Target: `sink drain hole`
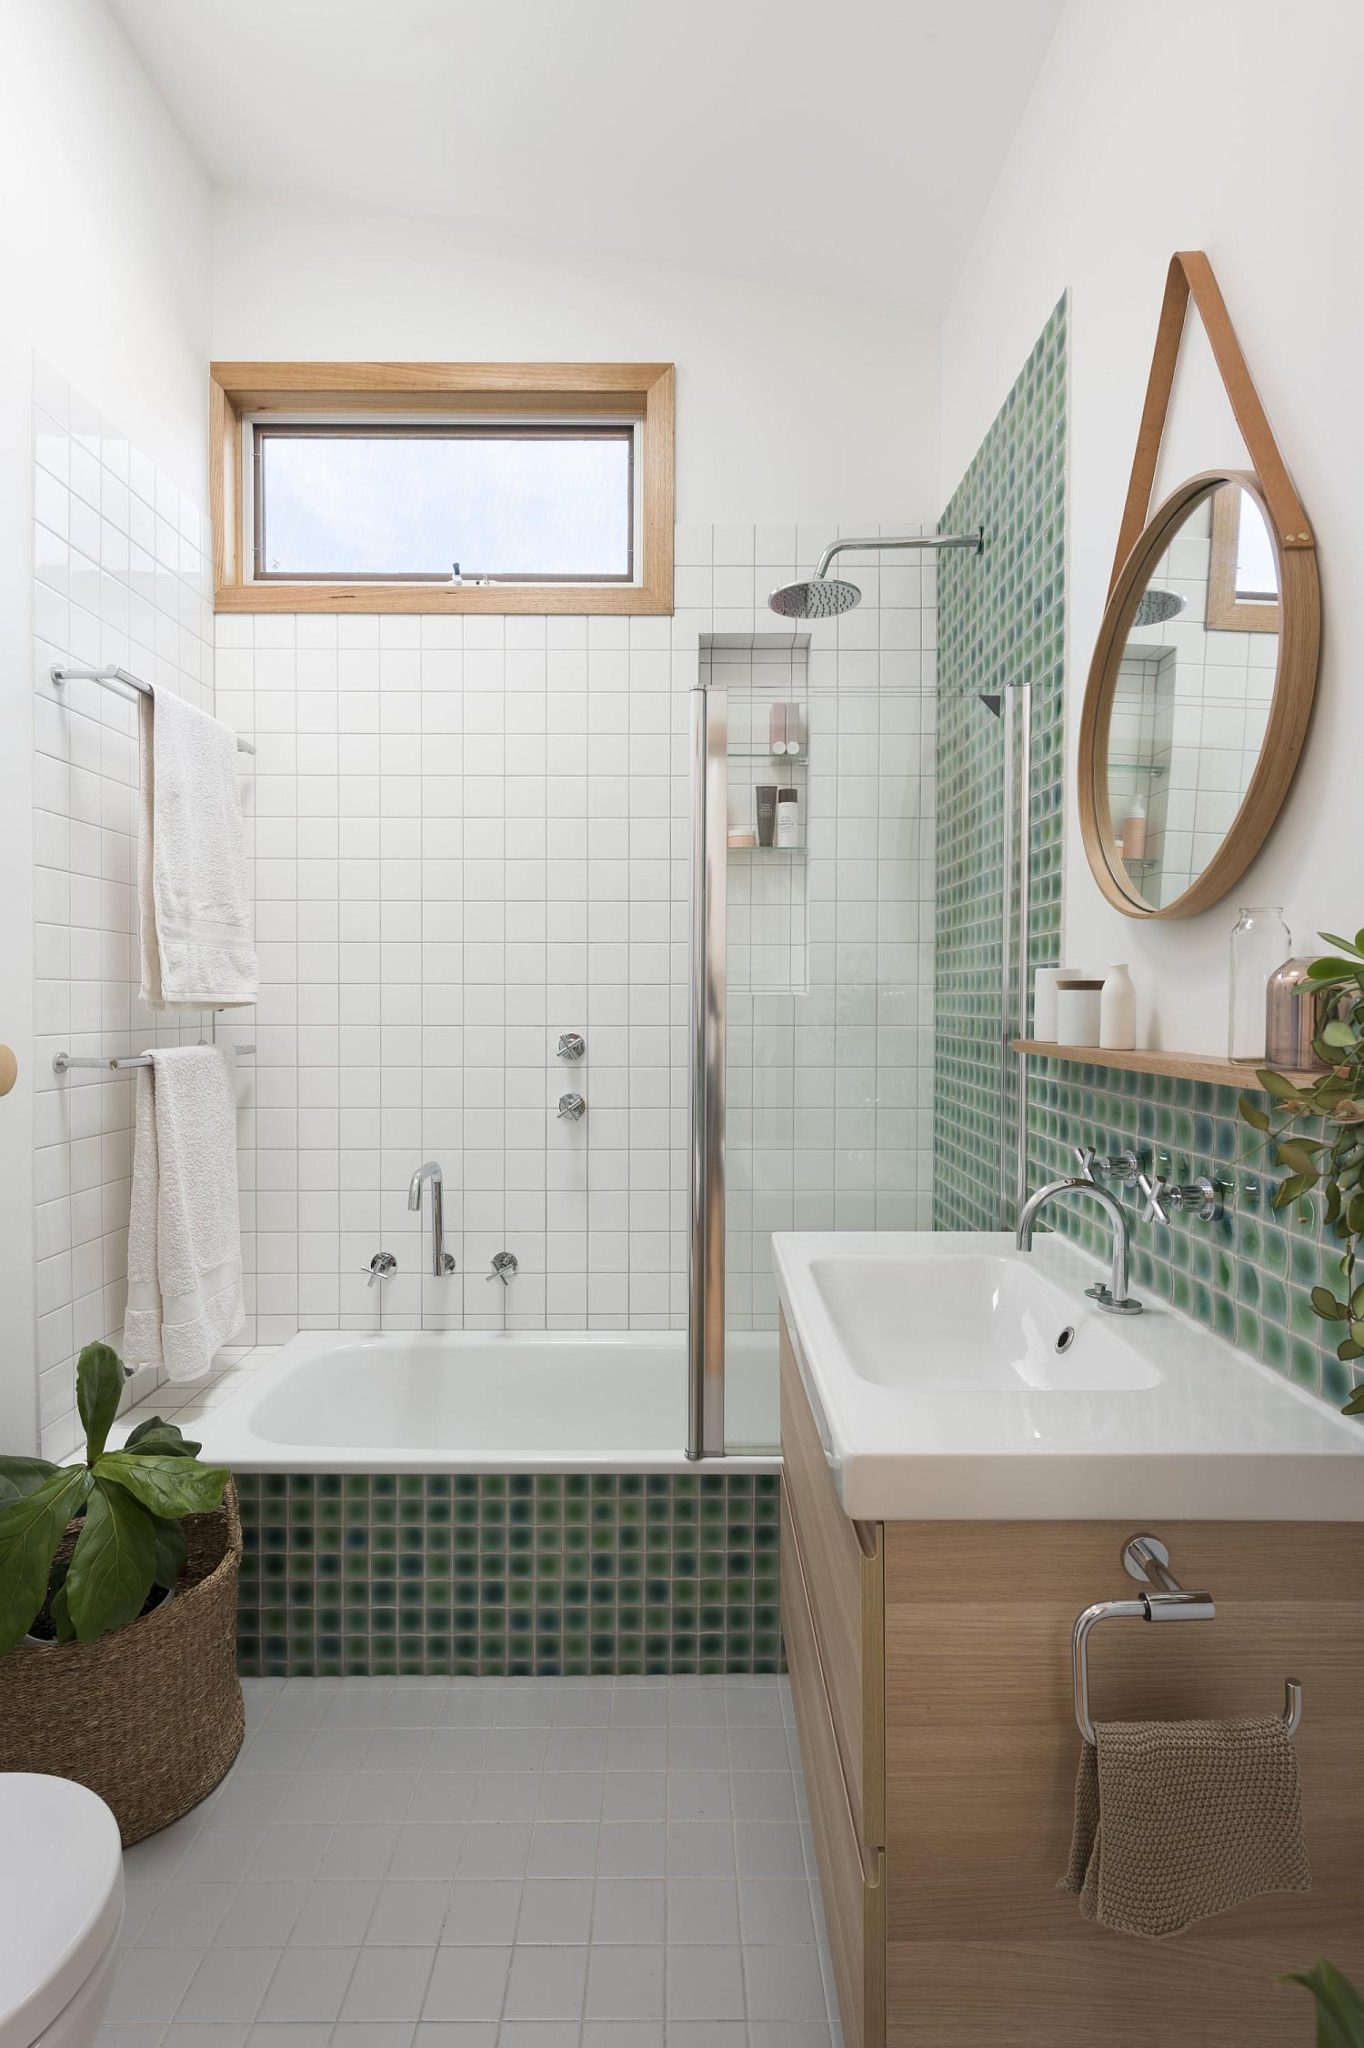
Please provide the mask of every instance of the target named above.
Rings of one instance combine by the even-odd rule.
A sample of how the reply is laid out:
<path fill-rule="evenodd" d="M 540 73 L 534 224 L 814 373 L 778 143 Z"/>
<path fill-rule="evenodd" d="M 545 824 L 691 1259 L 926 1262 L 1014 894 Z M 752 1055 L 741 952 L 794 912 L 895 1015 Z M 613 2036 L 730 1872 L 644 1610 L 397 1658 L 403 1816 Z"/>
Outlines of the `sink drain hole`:
<path fill-rule="evenodd" d="M 1067 1352 L 1073 1344 L 1075 1339 L 1075 1331 L 1073 1326 L 1068 1326 L 1062 1330 L 1055 1343 L 1055 1350 L 1059 1355 Z"/>

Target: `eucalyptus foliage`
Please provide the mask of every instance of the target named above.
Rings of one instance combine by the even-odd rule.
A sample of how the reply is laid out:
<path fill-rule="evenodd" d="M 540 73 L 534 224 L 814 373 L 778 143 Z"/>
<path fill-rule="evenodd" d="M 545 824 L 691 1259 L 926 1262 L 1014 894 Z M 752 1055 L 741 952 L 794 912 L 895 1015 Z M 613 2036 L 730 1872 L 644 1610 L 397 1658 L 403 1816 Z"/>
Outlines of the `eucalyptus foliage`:
<path fill-rule="evenodd" d="M 175 1425 L 153 1416 L 138 1425 L 118 1452 L 105 1449 L 123 1391 L 122 1363 L 110 1346 L 96 1342 L 83 1348 L 77 1366 L 77 1405 L 87 1438 L 84 1464 L 57 1465 L 38 1458 L 0 1456 L 0 1656 L 22 1640 L 46 1604 L 59 1642 L 91 1642 L 137 1618 L 154 1586 L 172 1589 L 184 1565 L 188 1548 L 181 1518 L 220 1505 L 230 1473 L 198 1463 L 199 1443 L 186 1440 Z M 68 1524 L 77 1518 L 82 1526 L 68 1563 L 57 1557 Z"/>
<path fill-rule="evenodd" d="M 1291 1973 L 1282 1981 L 1300 1984 L 1310 1991 L 1316 2004 L 1317 2022 L 1316 2048 L 1364 2048 L 1364 2002 L 1351 1981 L 1326 1960 L 1319 1960 L 1309 1972 Z"/>
<path fill-rule="evenodd" d="M 1262 1087 L 1272 1099 L 1269 1113 L 1247 1094 L 1240 1097 L 1239 1108 L 1243 1121 L 1270 1138 L 1277 1163 L 1289 1171 L 1272 1196 L 1278 1211 L 1320 1188 L 1324 1196 L 1326 1224 L 1339 1246 L 1339 1289 L 1321 1284 L 1311 1289 L 1311 1307 L 1325 1323 L 1338 1327 L 1337 1357 L 1348 1364 L 1364 1358 L 1364 1286 L 1357 1277 L 1364 1226 L 1364 927 L 1351 941 L 1326 932 L 1320 936 L 1339 952 L 1312 963 L 1310 983 L 1337 998 L 1313 1050 L 1328 1068 L 1307 1087 L 1268 1068 L 1257 1074 Z M 1344 1407 L 1347 1414 L 1364 1414 L 1364 1388 L 1361 1384 Z M 1327 1129 L 1325 1138 L 1303 1133 L 1301 1123 L 1320 1120 Z"/>

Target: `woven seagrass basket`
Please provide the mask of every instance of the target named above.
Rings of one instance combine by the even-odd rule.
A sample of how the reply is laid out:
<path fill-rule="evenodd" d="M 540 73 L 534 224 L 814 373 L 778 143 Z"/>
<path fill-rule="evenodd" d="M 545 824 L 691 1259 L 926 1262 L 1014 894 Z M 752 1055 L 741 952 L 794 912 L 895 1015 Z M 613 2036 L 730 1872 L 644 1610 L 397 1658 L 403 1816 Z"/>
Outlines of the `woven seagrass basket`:
<path fill-rule="evenodd" d="M 0 1660 L 0 1770 L 53 1774 L 81 1783 L 106 1800 L 118 1822 L 125 1847 L 166 1826 L 206 1797 L 224 1776 L 240 1748 L 244 1730 L 243 1698 L 236 1668 L 235 1631 L 241 1532 L 235 1487 L 230 1484 L 219 1510 L 184 1519 L 189 1556 L 173 1596 L 151 1612 L 91 1644 L 43 1644 L 27 1639 Z"/>

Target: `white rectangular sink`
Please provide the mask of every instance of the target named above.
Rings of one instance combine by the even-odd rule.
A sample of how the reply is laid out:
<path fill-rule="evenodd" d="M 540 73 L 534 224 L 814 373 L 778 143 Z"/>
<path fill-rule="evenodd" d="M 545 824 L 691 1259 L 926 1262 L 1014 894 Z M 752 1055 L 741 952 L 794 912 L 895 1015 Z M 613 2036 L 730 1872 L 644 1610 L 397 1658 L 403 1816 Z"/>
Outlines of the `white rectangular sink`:
<path fill-rule="evenodd" d="M 803 1379 L 844 1507 L 857 1519 L 1150 1518 L 1364 1520 L 1364 1424 L 1350 1420 L 1153 1297 L 1141 1315 L 1118 1317 L 1100 1311 L 1084 1290 L 1107 1274 L 1063 1239 L 1040 1233 L 1026 1255 L 1003 1233 L 779 1233 L 772 1242 L 782 1301 Z"/>

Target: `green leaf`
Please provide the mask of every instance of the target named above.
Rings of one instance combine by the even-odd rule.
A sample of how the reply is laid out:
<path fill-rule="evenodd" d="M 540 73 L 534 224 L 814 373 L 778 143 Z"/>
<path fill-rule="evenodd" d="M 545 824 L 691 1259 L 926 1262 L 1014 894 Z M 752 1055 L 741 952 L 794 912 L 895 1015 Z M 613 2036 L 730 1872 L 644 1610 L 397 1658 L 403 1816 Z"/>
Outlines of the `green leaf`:
<path fill-rule="evenodd" d="M 184 1529 L 180 1521 L 164 1518 L 154 1518 L 156 1553 L 154 1572 L 155 1583 L 169 1590 L 176 1584 L 186 1561 L 188 1545 Z"/>
<path fill-rule="evenodd" d="M 122 1447 L 123 1451 L 135 1451 L 142 1454 L 194 1457 L 202 1447 L 201 1442 L 185 1439 L 177 1426 L 158 1416 L 153 1416 L 145 1420 L 129 1433 Z"/>
<path fill-rule="evenodd" d="M 1364 1383 L 1356 1388 L 1341 1410 L 1342 1414 L 1351 1415 L 1364 1414 Z"/>
<path fill-rule="evenodd" d="M 1272 1205 L 1276 1210 L 1286 1208 L 1308 1191 L 1314 1184 L 1314 1178 L 1300 1174 L 1295 1174 L 1282 1181 L 1275 1190 L 1272 1199 Z"/>
<path fill-rule="evenodd" d="M 51 1462 L 36 1458 L 13 1456 L 0 1456 L 0 1506 L 34 1491 L 61 1468 Z"/>
<path fill-rule="evenodd" d="M 1364 1193 L 1356 1193 L 1351 1198 L 1346 1211 L 1345 1218 L 1349 1232 L 1353 1235 L 1364 1233 Z"/>
<path fill-rule="evenodd" d="M 155 1524 L 142 1507 L 118 1486 L 100 1483 L 98 1472 L 84 1524 L 74 1552 L 66 1582 L 70 1615 L 80 1642 L 91 1642 L 137 1618 L 152 1586 L 156 1556 Z"/>
<path fill-rule="evenodd" d="M 1353 980 L 1359 969 L 1357 960 L 1331 956 L 1327 956 L 1318 959 L 1312 963 L 1308 971 L 1308 978 L 1316 983 L 1347 980 Z M 1332 942 L 1343 945 L 1344 941 L 1337 939 Z"/>
<path fill-rule="evenodd" d="M 1324 1320 L 1333 1321 L 1349 1321 L 1349 1310 L 1346 1304 L 1335 1297 L 1328 1288 L 1321 1286 L 1312 1287 L 1310 1298 L 1312 1306 L 1316 1314 Z"/>
<path fill-rule="evenodd" d="M 1326 942 L 1341 949 L 1343 953 L 1364 955 L 1364 931 L 1356 935 L 1355 942 L 1337 934 L 1323 931 L 1318 934 Z"/>
<path fill-rule="evenodd" d="M 1301 1175 L 1310 1175 L 1315 1179 L 1318 1173 L 1314 1153 L 1324 1148 L 1319 1141 L 1300 1139 L 1279 1140 L 1276 1146 L 1276 1154 L 1280 1163 L 1288 1166 Z"/>
<path fill-rule="evenodd" d="M 103 1452 L 110 1428 L 118 1410 L 124 1385 L 121 1360 L 108 1344 L 95 1342 L 85 1345 L 79 1356 L 76 1375 L 78 1412 L 86 1433 L 87 1461 L 92 1466 Z"/>
<path fill-rule="evenodd" d="M 1351 1982 L 1329 1962 L 1320 1958 L 1309 1973 L 1289 1973 L 1282 1981 L 1298 1983 L 1309 1990 L 1315 2002 L 1317 2019 L 1317 2048 L 1364 2048 L 1364 2002 Z"/>
<path fill-rule="evenodd" d="M 1270 1069 L 1258 1070 L 1257 1077 L 1263 1090 L 1281 1101 L 1297 1100 L 1300 1092 L 1298 1086 L 1286 1077 Z"/>
<path fill-rule="evenodd" d="M 1339 1019 L 1331 1019 L 1324 1025 L 1321 1035 L 1324 1044 L 1334 1049 L 1351 1050 L 1357 1042 L 1357 1035 L 1351 1024 Z"/>
<path fill-rule="evenodd" d="M 95 1469 L 97 1477 L 125 1489 L 154 1515 L 170 1517 L 206 1512 L 219 1506 L 230 1475 L 226 1468 L 210 1467 L 182 1457 L 140 1453 L 112 1452 L 101 1458 Z"/>
<path fill-rule="evenodd" d="M 1352 1319 L 1364 1318 L 1364 1283 L 1361 1283 L 1353 1292 L 1350 1302 L 1350 1311 Z"/>
<path fill-rule="evenodd" d="M 0 1656 L 8 1652 L 23 1636 L 44 1604 L 53 1558 L 68 1521 L 86 1495 L 88 1475 L 82 1466 L 61 1466 L 39 1486 L 0 1508 Z"/>
<path fill-rule="evenodd" d="M 1243 1120 L 1257 1130 L 1266 1133 L 1271 1129 L 1270 1120 L 1266 1112 L 1255 1103 L 1249 1095 L 1242 1094 L 1239 1099 L 1239 1112 Z"/>

